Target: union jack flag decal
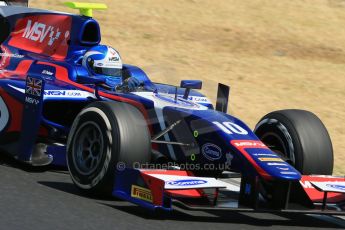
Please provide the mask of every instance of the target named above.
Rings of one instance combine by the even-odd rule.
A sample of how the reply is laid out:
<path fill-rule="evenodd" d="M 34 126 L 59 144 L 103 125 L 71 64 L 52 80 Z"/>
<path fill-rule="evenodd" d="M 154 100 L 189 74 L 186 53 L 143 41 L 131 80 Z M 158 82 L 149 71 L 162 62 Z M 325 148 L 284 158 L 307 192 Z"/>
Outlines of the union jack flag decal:
<path fill-rule="evenodd" d="M 26 86 L 26 93 L 31 95 L 40 97 L 42 92 L 42 80 L 37 79 L 29 77 L 27 77 Z"/>

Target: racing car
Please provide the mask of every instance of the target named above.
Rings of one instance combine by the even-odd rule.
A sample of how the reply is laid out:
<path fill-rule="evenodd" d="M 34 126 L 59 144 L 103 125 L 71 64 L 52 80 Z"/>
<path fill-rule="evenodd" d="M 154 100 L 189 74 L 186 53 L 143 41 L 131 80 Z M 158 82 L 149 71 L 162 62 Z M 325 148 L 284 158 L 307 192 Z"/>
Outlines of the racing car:
<path fill-rule="evenodd" d="M 311 112 L 293 109 L 275 111 L 263 116 L 253 131 L 241 120 L 227 113 L 230 86 L 218 84 L 217 102 L 214 107 L 207 97 L 198 91 L 203 87 L 200 80 L 182 80 L 180 86 L 152 82 L 144 71 L 139 67 L 122 63 L 119 53 L 113 48 L 101 44 L 100 24 L 92 17 L 92 9 L 105 10 L 106 4 L 68 2 L 67 6 L 80 10 L 80 15 L 28 8 L 28 1 L 1 1 L 0 14 L 0 146 L 1 154 L 7 154 L 22 162 L 34 166 L 58 165 L 67 167 L 73 182 L 80 190 L 89 194 L 112 195 L 153 210 L 171 210 L 174 204 L 193 209 L 220 209 L 248 211 L 285 211 L 309 213 L 343 214 L 345 198 L 345 178 L 331 176 L 333 171 L 333 152 L 331 140 L 325 127 L 319 118 Z M 234 188 L 220 179 L 226 175 L 240 177 L 240 187 Z"/>

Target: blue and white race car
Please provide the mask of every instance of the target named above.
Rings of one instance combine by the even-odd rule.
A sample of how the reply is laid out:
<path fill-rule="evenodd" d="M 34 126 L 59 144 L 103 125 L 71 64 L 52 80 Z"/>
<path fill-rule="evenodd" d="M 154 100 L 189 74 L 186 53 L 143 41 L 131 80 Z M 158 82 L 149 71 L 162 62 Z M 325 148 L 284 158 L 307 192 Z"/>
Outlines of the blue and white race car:
<path fill-rule="evenodd" d="M 267 114 L 258 123 L 253 131 L 239 119 L 227 114 L 229 87 L 219 83 L 217 102 L 215 108 L 207 98 L 196 90 L 202 88 L 202 82 L 197 80 L 183 80 L 180 86 L 175 86 L 152 82 L 141 68 L 123 63 L 120 54 L 112 47 L 100 44 L 101 38 L 99 24 L 92 17 L 92 9 L 106 9 L 105 4 L 75 3 L 65 3 L 71 8 L 80 9 L 81 15 L 27 8 L 27 0 L 15 1 L 0 1 L 0 146 L 1 152 L 33 166 L 58 165 L 68 167 L 73 182 L 79 189 L 90 194 L 114 195 L 147 208 L 171 210 L 173 203 L 195 208 L 228 208 L 232 210 L 264 210 L 269 211 L 282 210 L 289 211 L 289 204 L 296 204 L 304 212 L 317 212 L 332 206 L 335 211 L 344 210 L 344 178 L 325 176 L 309 176 L 313 174 L 331 175 L 333 170 L 333 152 L 330 137 L 324 125 L 313 113 L 301 110 L 282 110 Z M 231 200 L 236 202 L 236 208 L 230 208 L 219 200 L 219 192 L 229 185 L 217 179 L 223 176 L 225 171 L 241 177 L 241 187 L 232 191 Z M 211 188 L 217 192 L 211 194 L 207 192 Z"/>

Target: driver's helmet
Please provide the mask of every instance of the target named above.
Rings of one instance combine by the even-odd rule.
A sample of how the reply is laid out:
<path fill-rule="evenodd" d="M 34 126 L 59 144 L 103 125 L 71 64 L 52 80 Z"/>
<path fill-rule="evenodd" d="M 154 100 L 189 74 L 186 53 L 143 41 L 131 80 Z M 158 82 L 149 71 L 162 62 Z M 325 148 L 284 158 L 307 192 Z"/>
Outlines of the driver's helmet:
<path fill-rule="evenodd" d="M 109 46 L 103 45 L 99 45 L 93 47 L 86 52 L 84 56 L 82 61 L 82 65 L 89 71 L 90 75 L 95 76 L 103 76 L 110 81 L 114 80 L 117 81 L 121 80 L 122 74 L 122 70 L 123 64 L 119 53 L 113 48 Z"/>

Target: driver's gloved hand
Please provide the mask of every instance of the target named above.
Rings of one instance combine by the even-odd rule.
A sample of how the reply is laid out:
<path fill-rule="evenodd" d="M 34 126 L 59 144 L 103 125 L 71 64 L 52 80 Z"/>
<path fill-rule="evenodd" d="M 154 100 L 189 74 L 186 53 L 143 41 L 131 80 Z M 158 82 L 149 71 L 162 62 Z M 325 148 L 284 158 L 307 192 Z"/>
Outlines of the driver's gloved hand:
<path fill-rule="evenodd" d="M 139 87 L 141 84 L 141 83 L 138 79 L 134 77 L 131 77 L 126 80 L 127 84 L 129 90 L 132 91 Z"/>
<path fill-rule="evenodd" d="M 116 86 L 115 90 L 118 91 L 126 92 L 130 92 L 134 91 L 138 88 L 143 85 L 143 82 L 142 82 L 134 77 L 130 77 L 126 79 L 125 79 L 121 85 Z"/>

